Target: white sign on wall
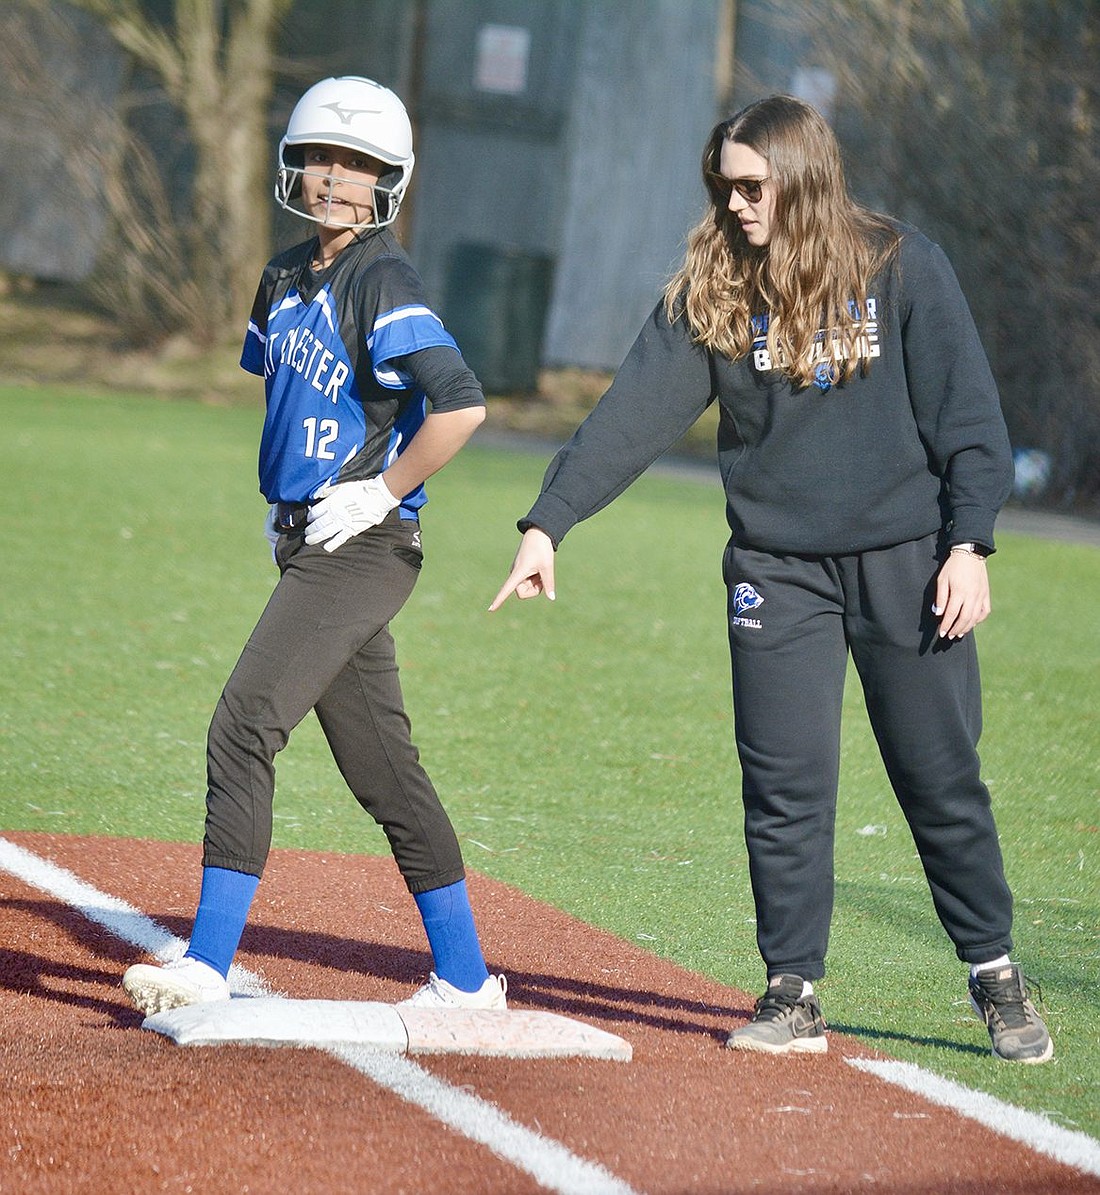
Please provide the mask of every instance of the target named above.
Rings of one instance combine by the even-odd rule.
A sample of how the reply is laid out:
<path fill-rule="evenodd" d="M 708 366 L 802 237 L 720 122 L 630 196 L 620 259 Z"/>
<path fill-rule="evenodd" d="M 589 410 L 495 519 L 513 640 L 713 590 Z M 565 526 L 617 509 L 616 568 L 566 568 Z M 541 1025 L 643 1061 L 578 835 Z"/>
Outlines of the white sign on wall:
<path fill-rule="evenodd" d="M 486 23 L 479 29 L 477 39 L 475 79 L 475 86 L 478 90 L 503 94 L 519 94 L 526 91 L 531 37 L 529 28 Z"/>

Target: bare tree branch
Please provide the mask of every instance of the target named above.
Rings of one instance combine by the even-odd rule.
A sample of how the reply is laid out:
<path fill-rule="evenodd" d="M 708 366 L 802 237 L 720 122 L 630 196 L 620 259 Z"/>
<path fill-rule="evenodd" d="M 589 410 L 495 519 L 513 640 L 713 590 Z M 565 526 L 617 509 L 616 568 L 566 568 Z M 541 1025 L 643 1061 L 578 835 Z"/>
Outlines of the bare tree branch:
<path fill-rule="evenodd" d="M 237 329 L 233 317 L 248 309 L 257 276 L 268 253 L 271 221 L 265 183 L 269 151 L 265 121 L 274 86 L 274 48 L 280 20 L 290 11 L 293 0 L 175 0 L 173 27 L 161 27 L 151 20 L 137 0 L 68 0 L 72 4 L 98 17 L 121 49 L 156 78 L 168 101 L 179 110 L 196 156 L 190 188 L 190 215 L 181 238 L 189 281 L 201 294 L 189 333 L 200 342 L 224 337 Z M 122 217 L 122 192 L 116 188 L 110 194 Z"/>

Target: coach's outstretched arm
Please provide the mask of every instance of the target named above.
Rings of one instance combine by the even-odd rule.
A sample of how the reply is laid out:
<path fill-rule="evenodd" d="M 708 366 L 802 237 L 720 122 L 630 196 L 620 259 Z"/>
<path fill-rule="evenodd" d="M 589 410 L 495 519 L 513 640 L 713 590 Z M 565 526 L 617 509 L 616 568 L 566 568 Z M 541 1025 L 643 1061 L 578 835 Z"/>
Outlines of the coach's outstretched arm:
<path fill-rule="evenodd" d="M 530 527 L 525 531 L 508 577 L 489 607 L 490 613 L 499 608 L 513 591 L 519 599 L 529 599 L 544 593 L 549 600 L 555 600 L 554 579 L 554 546 L 550 536 L 537 527 Z"/>

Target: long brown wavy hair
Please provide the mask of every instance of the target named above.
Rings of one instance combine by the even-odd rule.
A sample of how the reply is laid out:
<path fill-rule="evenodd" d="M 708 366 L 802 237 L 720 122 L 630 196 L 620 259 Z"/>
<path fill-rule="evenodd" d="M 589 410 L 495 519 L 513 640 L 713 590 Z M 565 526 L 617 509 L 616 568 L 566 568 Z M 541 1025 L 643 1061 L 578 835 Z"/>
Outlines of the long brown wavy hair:
<path fill-rule="evenodd" d="M 713 128 L 703 154 L 701 170 L 712 206 L 689 234 L 684 263 L 665 288 L 665 304 L 670 322 L 686 314 L 694 341 L 736 360 L 748 354 L 753 342 L 752 316 L 767 315 L 767 346 L 773 366 L 802 387 L 813 383 L 823 360 L 830 380 L 846 380 L 869 366 L 867 291 L 873 277 L 897 252 L 898 234 L 884 217 L 857 204 L 848 193 L 839 147 L 831 129 L 815 108 L 790 96 L 775 96 L 755 102 Z M 746 145 L 768 161 L 768 175 L 777 189 L 769 243 L 754 248 L 710 175 L 719 173 L 722 146 L 727 140 Z"/>

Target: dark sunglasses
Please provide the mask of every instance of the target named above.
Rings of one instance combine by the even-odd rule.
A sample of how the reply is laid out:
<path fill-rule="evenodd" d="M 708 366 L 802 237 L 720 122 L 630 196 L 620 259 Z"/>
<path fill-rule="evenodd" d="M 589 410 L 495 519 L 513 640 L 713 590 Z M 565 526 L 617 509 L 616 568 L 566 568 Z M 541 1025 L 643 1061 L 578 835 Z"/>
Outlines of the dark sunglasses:
<path fill-rule="evenodd" d="M 727 202 L 735 188 L 739 195 L 748 202 L 754 204 L 760 202 L 762 195 L 762 185 L 769 178 L 754 179 L 748 178 L 730 179 L 719 173 L 708 171 L 706 177 L 709 186 L 722 198 Z"/>

